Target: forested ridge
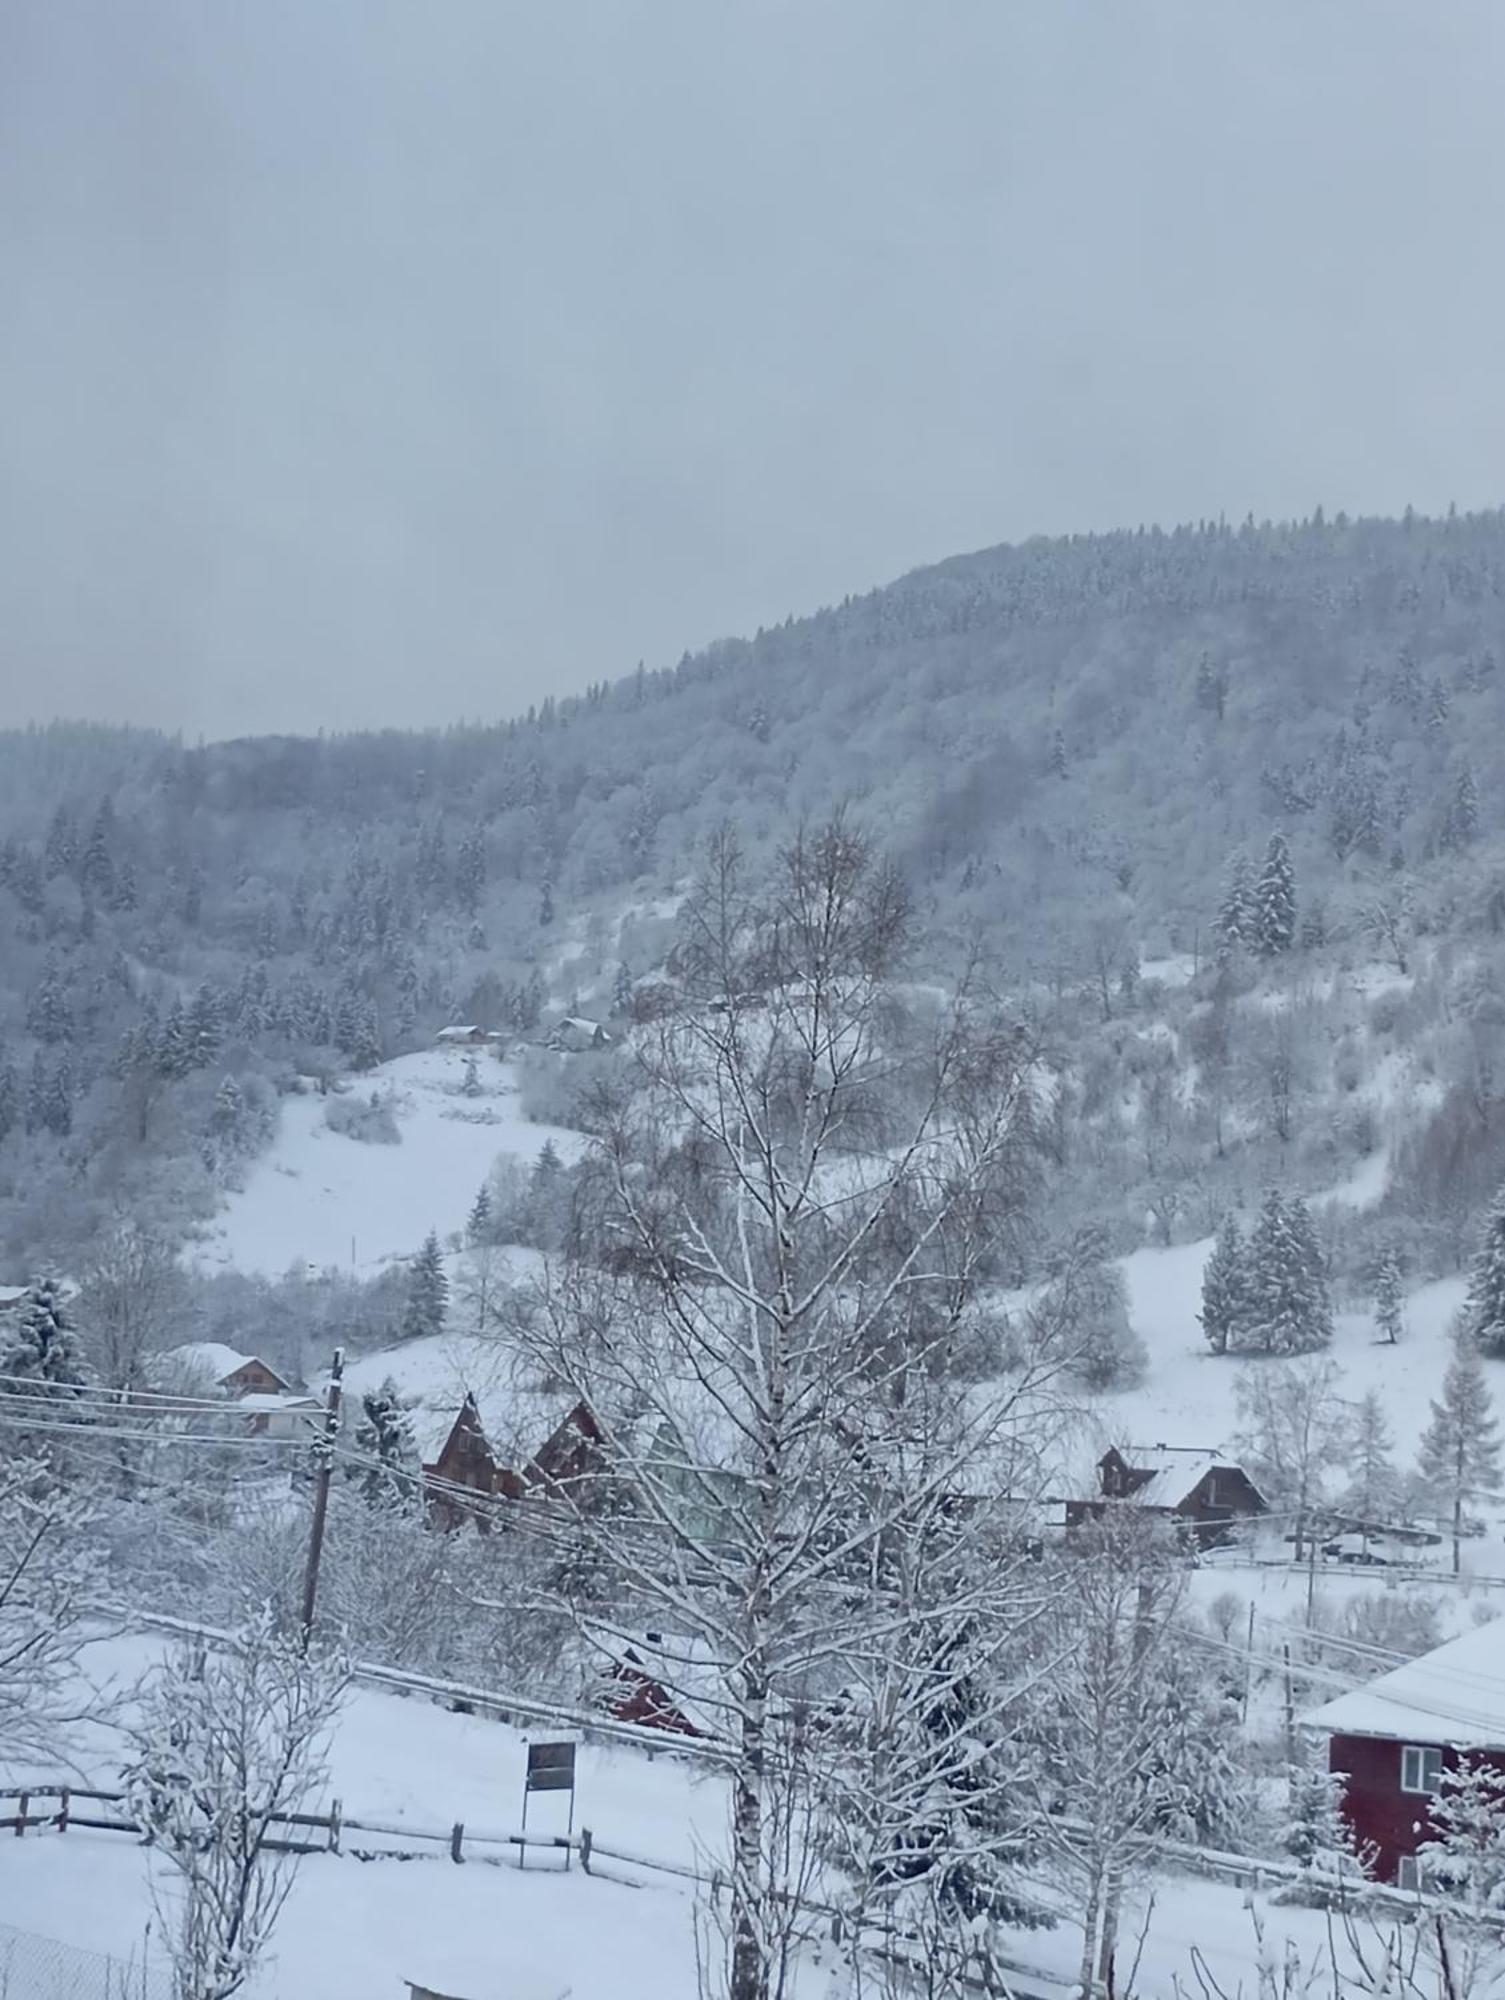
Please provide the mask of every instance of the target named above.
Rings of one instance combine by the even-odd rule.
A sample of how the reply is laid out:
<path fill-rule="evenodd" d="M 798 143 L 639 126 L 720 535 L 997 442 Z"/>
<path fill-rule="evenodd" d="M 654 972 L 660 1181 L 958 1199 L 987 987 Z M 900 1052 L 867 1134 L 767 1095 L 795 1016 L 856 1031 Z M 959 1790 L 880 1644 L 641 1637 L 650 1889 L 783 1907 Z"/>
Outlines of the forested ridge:
<path fill-rule="evenodd" d="M 943 966 L 978 936 L 1075 1049 L 1081 1075 L 1114 1056 L 1080 1046 L 1068 1001 L 1099 1029 L 1126 1010 L 1140 959 L 1213 961 L 1230 857 L 1242 848 L 1256 876 L 1273 830 L 1288 840 L 1299 904 L 1292 967 L 1395 949 L 1376 929 L 1488 953 L 1504 909 L 1498 888 L 1505 601 L 1505 513 L 1356 522 L 1319 515 L 1298 524 L 1201 526 L 1033 542 L 957 558 L 846 603 L 550 703 L 522 718 L 433 731 L 189 744 L 149 733 L 68 723 L 0 736 L 0 1255 L 20 1267 L 68 1248 L 124 1190 L 167 1212 L 199 1212 L 265 1137 L 286 1075 L 324 1065 L 369 1066 L 459 1017 L 529 1032 L 552 1005 L 621 1006 L 668 949 L 667 908 L 709 832 L 729 818 L 755 854 L 841 803 L 875 832 L 904 873 Z"/>

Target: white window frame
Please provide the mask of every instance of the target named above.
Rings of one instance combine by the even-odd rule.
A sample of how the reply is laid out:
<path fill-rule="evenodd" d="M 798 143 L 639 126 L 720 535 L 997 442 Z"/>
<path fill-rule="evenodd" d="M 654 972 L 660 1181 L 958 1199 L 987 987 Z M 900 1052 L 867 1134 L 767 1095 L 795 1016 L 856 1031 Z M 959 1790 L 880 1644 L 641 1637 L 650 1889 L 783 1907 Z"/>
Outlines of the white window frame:
<path fill-rule="evenodd" d="M 1419 1894 L 1423 1886 L 1420 1859 L 1415 1854 L 1398 1856 L 1397 1871 L 1397 1886 L 1402 1892 Z"/>
<path fill-rule="evenodd" d="M 1443 1751 L 1435 1746 L 1407 1744 L 1402 1746 L 1400 1788 L 1403 1793 L 1414 1796 L 1434 1796 L 1440 1788 Z"/>

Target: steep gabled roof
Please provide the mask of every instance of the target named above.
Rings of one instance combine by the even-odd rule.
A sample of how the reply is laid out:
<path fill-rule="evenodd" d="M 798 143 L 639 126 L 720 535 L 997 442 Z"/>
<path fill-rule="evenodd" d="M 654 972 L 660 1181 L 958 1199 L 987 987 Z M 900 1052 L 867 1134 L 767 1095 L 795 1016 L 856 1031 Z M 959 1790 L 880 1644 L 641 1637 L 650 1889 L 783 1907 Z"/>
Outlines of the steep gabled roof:
<path fill-rule="evenodd" d="M 1476 1628 L 1340 1696 L 1305 1716 L 1304 1722 L 1332 1733 L 1443 1745 L 1465 1750 L 1490 1748 L 1505 1750 L 1505 1619 Z"/>
<path fill-rule="evenodd" d="M 1187 1501 L 1208 1473 L 1216 1471 L 1239 1472 L 1257 1492 L 1244 1469 L 1219 1451 L 1210 1448 L 1157 1445 L 1150 1447 L 1126 1445 L 1116 1451 L 1132 1473 L 1150 1476 L 1142 1479 L 1126 1497 L 1131 1504 L 1154 1509 L 1173 1509 Z"/>

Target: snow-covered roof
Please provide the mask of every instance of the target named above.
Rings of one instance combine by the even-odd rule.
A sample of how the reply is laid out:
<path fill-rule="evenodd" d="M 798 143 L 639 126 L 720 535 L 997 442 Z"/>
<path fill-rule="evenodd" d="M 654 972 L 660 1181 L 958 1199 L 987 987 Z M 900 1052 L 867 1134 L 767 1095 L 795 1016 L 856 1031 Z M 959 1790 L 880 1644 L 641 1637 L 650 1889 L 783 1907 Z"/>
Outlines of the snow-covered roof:
<path fill-rule="evenodd" d="M 224 1343 L 213 1341 L 200 1341 L 185 1344 L 166 1351 L 159 1359 L 169 1360 L 186 1368 L 204 1371 L 219 1383 L 243 1367 L 256 1361 L 257 1357 L 236 1350 Z"/>
<path fill-rule="evenodd" d="M 1505 1619 L 1478 1627 L 1306 1714 L 1305 1722 L 1330 1732 L 1471 1749 L 1505 1748 Z"/>
<path fill-rule="evenodd" d="M 1218 1451 L 1206 1448 L 1157 1445 L 1152 1447 L 1124 1446 L 1119 1448 L 1119 1454 L 1134 1473 L 1151 1472 L 1151 1477 L 1126 1497 L 1131 1504 L 1152 1508 L 1174 1508 L 1186 1500 L 1209 1471 L 1235 1468 Z"/>
<path fill-rule="evenodd" d="M 231 1407 L 237 1412 L 316 1412 L 322 1407 L 318 1399 L 312 1396 L 285 1392 L 254 1392 L 235 1399 Z"/>
<path fill-rule="evenodd" d="M 625 1634 L 598 1627 L 586 1635 L 614 1666 L 643 1674 L 663 1689 L 684 1719 L 705 1736 L 724 1736 L 729 1722 L 725 1670 L 708 1645 L 697 1637 L 655 1631 Z"/>

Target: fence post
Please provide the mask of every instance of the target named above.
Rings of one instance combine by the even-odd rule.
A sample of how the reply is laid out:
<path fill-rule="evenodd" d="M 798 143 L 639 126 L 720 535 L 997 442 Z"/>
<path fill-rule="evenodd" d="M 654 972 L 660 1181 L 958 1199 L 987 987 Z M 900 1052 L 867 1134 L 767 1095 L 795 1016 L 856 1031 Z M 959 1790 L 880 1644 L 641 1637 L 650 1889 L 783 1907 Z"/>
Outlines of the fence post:
<path fill-rule="evenodd" d="M 590 1828 L 582 1828 L 579 1844 L 579 1849 L 581 1865 L 584 1872 L 589 1873 L 591 1865 L 592 1835 Z"/>
<path fill-rule="evenodd" d="M 455 1822 L 452 1829 L 450 1843 L 450 1849 L 452 1861 L 459 1864 L 462 1860 L 462 1847 L 464 1831 L 463 1822 Z"/>
<path fill-rule="evenodd" d="M 69 1824 L 70 1806 L 70 1788 L 65 1786 L 61 1789 L 60 1802 L 60 1807 L 57 1817 L 57 1827 L 60 1832 L 66 1832 Z"/>
<path fill-rule="evenodd" d="M 23 1837 L 26 1825 L 30 1796 L 29 1792 L 24 1791 L 19 1794 L 19 1810 L 15 1828 L 15 1834 L 17 1838 Z"/>
<path fill-rule="evenodd" d="M 340 1845 L 342 1825 L 342 1808 L 340 1799 L 336 1798 L 332 1800 L 328 1826 L 328 1851 L 336 1854 L 340 1853 Z"/>

